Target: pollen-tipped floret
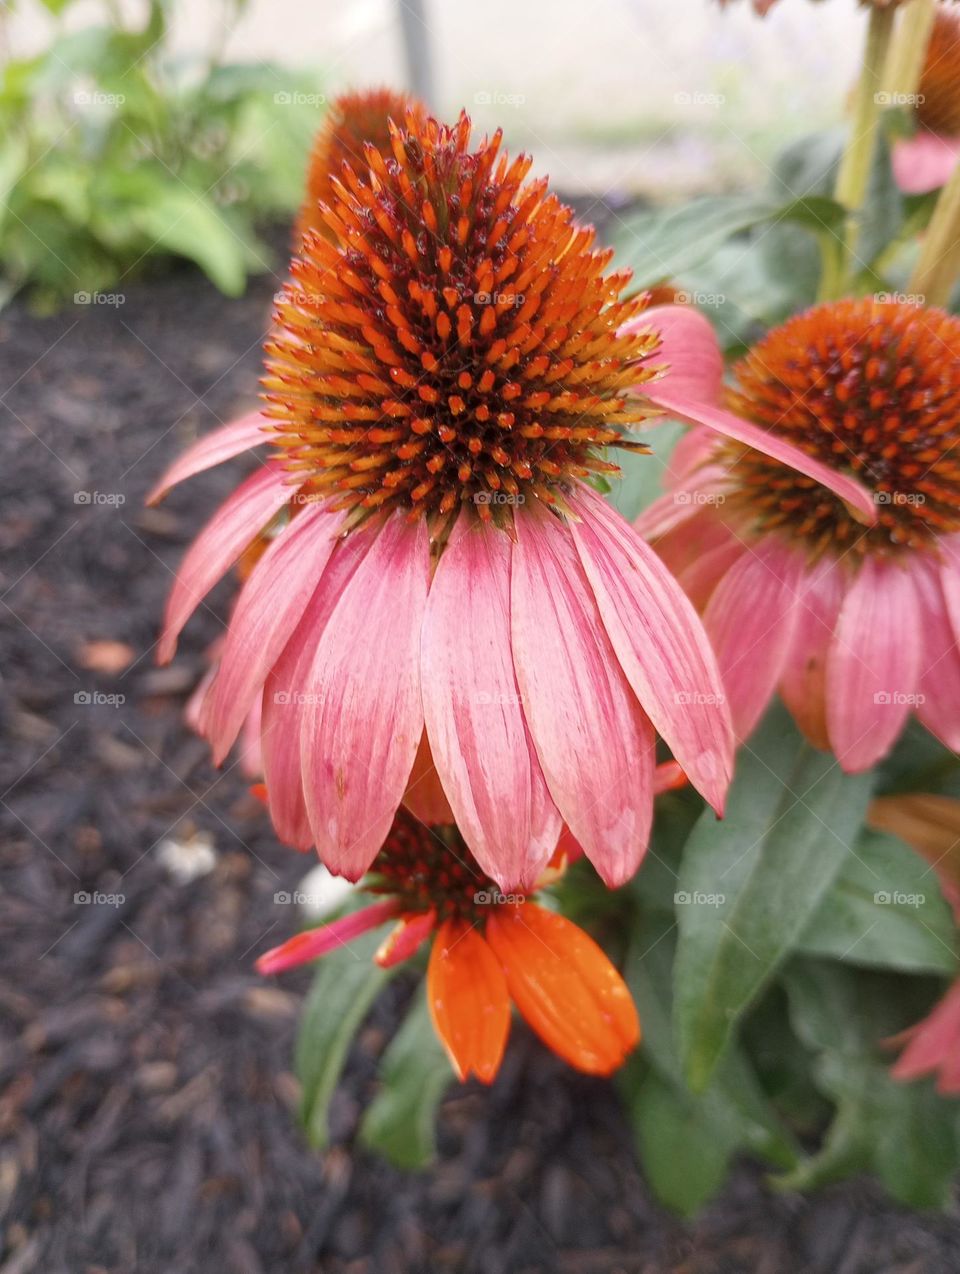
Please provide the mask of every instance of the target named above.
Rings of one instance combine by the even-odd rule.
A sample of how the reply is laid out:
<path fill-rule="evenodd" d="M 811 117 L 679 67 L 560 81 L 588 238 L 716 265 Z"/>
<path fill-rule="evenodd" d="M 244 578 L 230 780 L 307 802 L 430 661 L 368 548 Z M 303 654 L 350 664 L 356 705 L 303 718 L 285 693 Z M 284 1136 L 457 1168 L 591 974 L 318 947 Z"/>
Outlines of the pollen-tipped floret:
<path fill-rule="evenodd" d="M 364 146 L 364 164 L 345 162 L 321 211 L 327 233 L 307 231 L 277 310 L 275 334 L 266 346 L 268 374 L 264 383 L 284 465 L 310 495 L 339 495 L 338 506 L 363 510 L 398 507 L 444 514 L 471 500 L 483 517 L 530 497 L 561 505 L 564 480 L 616 469 L 597 452 L 610 444 L 640 447 L 623 432 L 651 411 L 629 390 L 655 373 L 641 362 L 657 347 L 649 332 L 621 335 L 617 329 L 644 309 L 644 298 L 621 299 L 629 273 L 604 274 L 612 253 L 594 249 L 594 230 L 576 225 L 572 211 L 547 192 L 545 180 L 526 181 L 531 160 L 500 155 L 500 134 L 469 149 L 471 125 L 465 114 L 452 129 L 408 110 L 401 125 L 391 124 L 392 155 L 385 159 L 373 144 Z"/>

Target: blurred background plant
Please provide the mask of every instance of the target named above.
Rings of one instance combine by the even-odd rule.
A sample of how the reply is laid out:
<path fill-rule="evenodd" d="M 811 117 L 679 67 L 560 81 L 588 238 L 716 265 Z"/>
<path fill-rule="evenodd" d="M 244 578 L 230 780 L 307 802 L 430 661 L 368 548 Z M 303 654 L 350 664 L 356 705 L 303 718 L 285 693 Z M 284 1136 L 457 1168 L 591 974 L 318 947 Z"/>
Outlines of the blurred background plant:
<path fill-rule="evenodd" d="M 46 47 L 31 56 L 8 59 L 0 79 L 0 302 L 27 288 L 34 305 L 47 310 L 81 292 L 104 291 L 151 269 L 157 257 L 180 256 L 194 261 L 225 294 L 238 295 L 249 272 L 268 268 L 273 255 L 256 230 L 271 221 L 288 220 L 300 197 L 306 153 L 325 101 L 316 78 L 265 62 L 224 62 L 222 40 L 190 55 L 176 53 L 170 39 L 171 0 L 151 0 L 144 19 L 130 25 L 114 3 L 97 24 L 68 30 L 64 21 L 75 0 L 40 0 L 54 20 Z M 219 31 L 227 32 L 245 7 L 245 0 L 223 0 Z"/>

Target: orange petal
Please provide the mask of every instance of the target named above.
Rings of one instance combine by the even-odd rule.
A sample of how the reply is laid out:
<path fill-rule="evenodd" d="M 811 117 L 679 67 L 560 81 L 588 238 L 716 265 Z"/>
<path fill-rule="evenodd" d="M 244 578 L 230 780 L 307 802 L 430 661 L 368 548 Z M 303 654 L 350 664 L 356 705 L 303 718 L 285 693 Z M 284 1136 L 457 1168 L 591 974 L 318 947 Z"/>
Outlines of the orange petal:
<path fill-rule="evenodd" d="M 563 917 L 529 902 L 517 907 L 496 907 L 487 922 L 486 937 L 503 969 L 511 997 L 524 1018 L 548 1046 L 577 1070 L 606 1076 L 618 1068 L 641 1039 L 638 1016 L 626 984 L 599 946 L 579 927 Z"/>
<path fill-rule="evenodd" d="M 440 926 L 431 952 L 427 980 L 428 1004 L 435 1029 L 446 1050 L 458 1078 L 463 1081 L 472 1074 L 485 1083 L 493 1082 L 502 1058 L 510 1026 L 510 1003 L 505 979 L 497 959 L 480 933 L 461 921 L 447 920 Z"/>
<path fill-rule="evenodd" d="M 435 911 L 432 909 L 427 912 L 403 916 L 399 922 L 391 931 L 375 953 L 374 960 L 381 968 L 390 968 L 413 956 L 434 929 L 436 921 Z"/>

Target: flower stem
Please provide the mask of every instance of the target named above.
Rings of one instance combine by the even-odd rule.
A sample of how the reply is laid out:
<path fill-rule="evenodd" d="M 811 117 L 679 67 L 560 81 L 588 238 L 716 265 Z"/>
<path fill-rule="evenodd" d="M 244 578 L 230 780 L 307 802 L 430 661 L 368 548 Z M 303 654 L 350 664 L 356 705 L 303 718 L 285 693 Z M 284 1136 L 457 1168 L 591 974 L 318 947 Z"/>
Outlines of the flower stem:
<path fill-rule="evenodd" d="M 896 31 L 896 37 L 890 44 L 885 73 L 885 87 L 888 92 L 892 105 L 910 105 L 918 89 L 937 6 L 937 0 L 911 0 L 904 10 Z"/>
<path fill-rule="evenodd" d="M 927 305 L 946 305 L 960 273 L 960 163 L 958 163 L 946 185 L 941 189 L 928 229 L 923 239 L 920 255 L 908 285 L 908 291 L 923 296 Z"/>
<path fill-rule="evenodd" d="M 872 7 L 870 13 L 862 70 L 855 94 L 850 137 L 842 158 L 835 189 L 835 196 L 849 214 L 846 232 L 846 257 L 848 271 L 850 257 L 855 255 L 857 219 L 865 199 L 875 147 L 882 106 L 881 85 L 894 26 L 895 10 L 891 7 Z"/>

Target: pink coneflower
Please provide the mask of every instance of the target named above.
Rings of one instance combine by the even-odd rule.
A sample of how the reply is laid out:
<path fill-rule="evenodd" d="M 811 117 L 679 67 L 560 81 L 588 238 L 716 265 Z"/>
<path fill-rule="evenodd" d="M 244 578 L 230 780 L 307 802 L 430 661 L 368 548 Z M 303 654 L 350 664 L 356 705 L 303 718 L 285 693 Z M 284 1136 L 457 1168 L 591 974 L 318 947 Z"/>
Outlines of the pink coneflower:
<path fill-rule="evenodd" d="M 389 162 L 368 146 L 363 173 L 346 164 L 323 216 L 332 235 L 306 234 L 268 344 L 268 428 L 250 420 L 223 429 L 175 466 L 175 480 L 260 441 L 276 451 L 222 507 L 188 552 L 168 605 L 159 654 L 170 659 L 180 630 L 202 597 L 265 527 L 273 536 L 240 593 L 202 720 L 218 761 L 225 756 L 254 700 L 262 694 L 264 766 L 272 818 L 281 838 L 297 846 L 315 844 L 328 868 L 356 880 L 373 860 L 412 781 L 435 771 L 464 838 L 484 870 L 505 888 L 529 886 L 551 856 L 564 820 L 607 883 L 620 884 L 636 870 L 649 836 L 656 733 L 660 732 L 691 781 L 718 810 L 731 774 L 732 737 L 715 661 L 690 603 L 654 554 L 589 483 L 617 468 L 599 455 L 609 445 L 645 449 L 625 432 L 650 414 L 663 388 L 686 401 L 685 369 L 676 365 L 655 387 L 657 339 L 653 329 L 624 330 L 643 311 L 643 298 L 622 299 L 628 274 L 603 274 L 610 256 L 539 181 L 525 182 L 529 160 L 498 157 L 499 135 L 471 151 L 466 116 L 453 129 L 408 113 Z M 870 508 L 858 484 L 755 427 L 733 420 L 734 436 L 769 449 Z M 648 401 L 631 389 L 657 388 Z"/>
<path fill-rule="evenodd" d="M 919 194 L 938 189 L 945 184 L 960 160 L 960 14 L 940 6 L 935 16 L 917 91 L 914 111 L 916 130 L 911 137 L 897 139 L 892 150 L 892 167 L 897 184 L 907 194 Z"/>
<path fill-rule="evenodd" d="M 960 320 L 937 309 L 861 298 L 820 305 L 770 332 L 734 369 L 735 386 L 727 398 L 732 411 L 872 486 L 878 514 L 874 526 L 863 526 L 828 490 L 755 451 L 721 442 L 702 428 L 684 437 L 673 463 L 672 488 L 638 522 L 699 607 L 716 652 L 738 735 L 748 735 L 777 688 L 811 743 L 834 750 L 844 768 L 852 772 L 871 766 L 890 749 L 911 711 L 950 747 L 960 747 L 960 537 Z M 675 311 L 673 341 L 718 363 L 715 338 L 708 322 L 694 311 Z"/>
<path fill-rule="evenodd" d="M 460 1081 L 473 1076 L 488 1084 L 496 1077 L 509 1035 L 512 1002 L 542 1041 L 576 1070 L 606 1076 L 618 1068 L 640 1040 L 637 1012 L 624 980 L 598 945 L 576 924 L 524 896 L 504 895 L 471 855 L 454 827 L 430 829 L 401 809 L 362 887 L 381 899 L 313 930 L 302 932 L 259 958 L 257 968 L 264 974 L 279 973 L 339 949 L 362 934 L 391 923 L 391 928 L 374 957 L 382 967 L 391 967 L 412 957 L 427 941 L 433 940 L 427 975 L 428 1003 L 434 1026 Z"/>

